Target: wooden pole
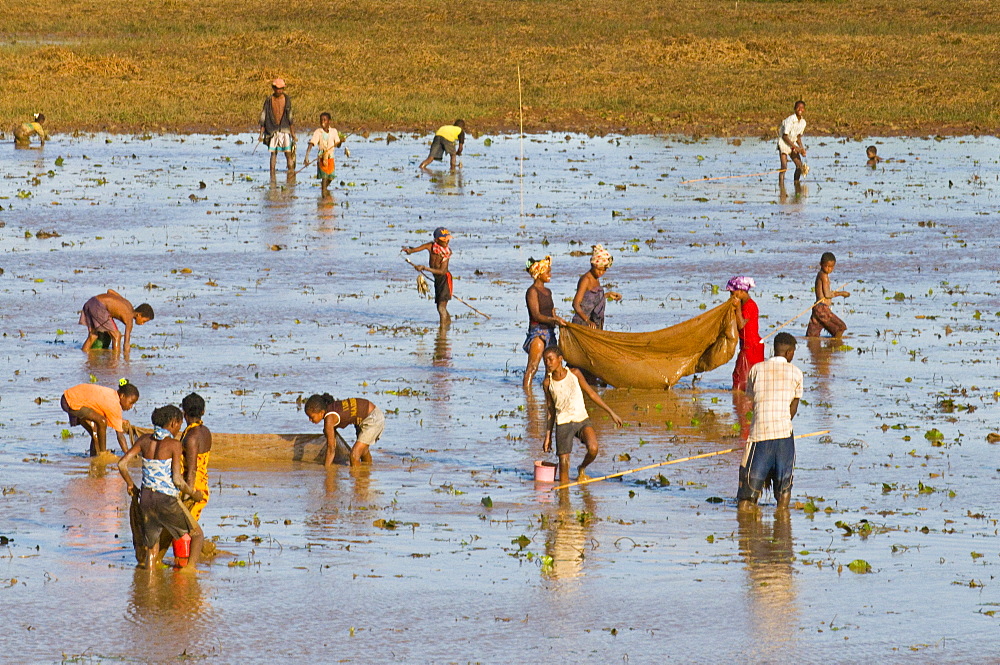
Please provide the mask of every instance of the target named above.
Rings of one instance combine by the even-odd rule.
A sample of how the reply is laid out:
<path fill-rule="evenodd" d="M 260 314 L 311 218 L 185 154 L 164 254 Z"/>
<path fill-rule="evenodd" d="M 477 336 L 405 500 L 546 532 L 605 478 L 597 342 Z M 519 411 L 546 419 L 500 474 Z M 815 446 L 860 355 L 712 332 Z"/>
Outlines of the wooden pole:
<path fill-rule="evenodd" d="M 489 320 L 491 317 L 472 306 L 460 298 L 452 294 L 452 298 L 473 310 L 473 311 Z M 415 264 L 407 258 L 403 257 L 405 261 L 417 270 L 423 274 L 424 272 Z"/>
<path fill-rule="evenodd" d="M 725 179 L 740 178 L 760 176 L 778 173 L 784 173 L 789 169 L 785 169 L 781 169 L 758 173 L 739 175 L 712 177 L 697 179 L 693 179 L 681 181 L 680 184 L 685 184 L 699 182 L 718 180 Z"/>
<path fill-rule="evenodd" d="M 519 179 L 520 183 L 520 216 L 523 220 L 524 214 L 524 172 L 523 167 L 524 151 L 523 109 L 522 86 L 520 67 L 518 62 L 517 69 L 519 105 L 519 124 L 520 130 L 519 134 L 520 156 L 520 175 Z"/>
<path fill-rule="evenodd" d="M 814 303 L 791 318 L 773 330 L 759 341 L 762 345 L 767 339 L 775 334 L 780 330 L 790 324 L 817 305 L 826 300 L 821 298 Z M 850 280 L 844 283 L 842 286 L 834 291 L 840 291 L 854 280 Z"/>
<path fill-rule="evenodd" d="M 666 465 L 670 465 L 692 460 L 706 458 L 721 455 L 740 450 L 744 450 L 745 446 L 741 446 L 711 453 L 706 453 L 668 461 L 657 463 L 596 478 L 589 478 L 585 480 L 573 482 L 555 487 L 553 490 L 559 490 L 612 478 L 619 477 L 633 473 Z M 796 439 L 811 437 L 829 433 L 830 429 L 801 435 L 793 437 Z"/>

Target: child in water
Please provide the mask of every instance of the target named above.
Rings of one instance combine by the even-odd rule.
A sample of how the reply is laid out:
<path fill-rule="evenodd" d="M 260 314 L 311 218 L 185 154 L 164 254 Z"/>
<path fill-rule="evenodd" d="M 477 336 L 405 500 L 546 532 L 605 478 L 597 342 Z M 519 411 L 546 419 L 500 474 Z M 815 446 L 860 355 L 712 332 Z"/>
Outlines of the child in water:
<path fill-rule="evenodd" d="M 320 115 L 320 127 L 313 134 L 309 141 L 303 161 L 308 165 L 310 152 L 315 145 L 317 149 L 317 178 L 321 180 L 321 191 L 324 195 L 329 193 L 329 186 L 334 177 L 335 171 L 335 163 L 334 154 L 335 148 L 342 144 L 342 140 L 337 130 L 330 127 L 331 119 L 330 113 L 325 112 Z"/>
<path fill-rule="evenodd" d="M 815 296 L 817 301 L 812 310 L 812 314 L 806 332 L 806 337 L 819 337 L 824 329 L 834 338 L 840 337 L 847 329 L 846 323 L 831 311 L 830 303 L 834 297 L 850 297 L 850 291 L 833 291 L 830 282 L 829 276 L 833 271 L 836 265 L 836 256 L 831 252 L 824 252 L 821 257 L 820 268 L 815 281 Z"/>
<path fill-rule="evenodd" d="M 882 158 L 878 156 L 877 149 L 875 145 L 869 145 L 866 150 L 867 161 L 866 165 L 874 169 L 877 167 L 878 163 L 882 161 Z"/>
<path fill-rule="evenodd" d="M 337 447 L 337 429 L 353 424 L 356 432 L 356 442 L 351 448 L 350 465 L 370 464 L 372 460 L 369 448 L 378 441 L 384 430 L 384 415 L 381 409 L 367 399 L 360 398 L 336 399 L 328 393 L 311 395 L 305 402 L 304 411 L 311 422 L 316 423 L 323 421 L 327 445 L 324 465 L 328 467 L 332 465 Z"/>
<path fill-rule="evenodd" d="M 38 136 L 42 147 L 50 137 L 43 128 L 45 117 L 43 113 L 35 113 L 32 121 L 23 123 L 14 128 L 13 133 L 16 147 L 24 148 L 30 146 L 30 137 L 34 135 Z"/>
<path fill-rule="evenodd" d="M 106 432 L 108 427 L 116 431 L 119 444 L 123 452 L 128 450 L 124 431 L 129 425 L 128 421 L 123 419 L 123 412 L 132 409 L 139 397 L 139 390 L 124 377 L 120 382 L 117 390 L 93 384 L 80 384 L 64 391 L 61 400 L 61 408 L 69 415 L 69 427 L 82 426 L 91 437 L 90 456 L 95 457 L 106 452 Z"/>
<path fill-rule="evenodd" d="M 453 283 L 452 276 L 449 270 L 449 263 L 452 252 L 450 246 L 451 234 L 449 230 L 443 227 L 438 227 L 433 233 L 433 242 L 428 242 L 412 248 L 404 246 L 400 250 L 408 255 L 425 250 L 429 252 L 428 266 L 417 266 L 417 270 L 424 270 L 434 275 L 435 293 L 435 301 L 439 315 L 439 325 L 450 325 L 451 317 L 447 310 L 447 305 L 453 294 Z"/>

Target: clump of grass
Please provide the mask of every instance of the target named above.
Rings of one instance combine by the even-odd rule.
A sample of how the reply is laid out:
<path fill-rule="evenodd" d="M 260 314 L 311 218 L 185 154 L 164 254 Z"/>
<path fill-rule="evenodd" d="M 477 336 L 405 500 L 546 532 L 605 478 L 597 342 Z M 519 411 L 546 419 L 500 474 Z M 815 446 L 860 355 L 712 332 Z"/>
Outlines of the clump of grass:
<path fill-rule="evenodd" d="M 0 14 L 7 31 L 0 42 L 0 70 L 7 92 L 0 102 L 0 122 L 10 126 L 43 109 L 53 130 L 253 130 L 270 78 L 286 78 L 302 131 L 329 109 L 340 129 L 430 129 L 461 115 L 476 130 L 514 130 L 517 125 L 516 66 L 521 65 L 528 130 L 633 131 L 772 135 L 796 98 L 806 99 L 810 133 L 866 134 L 995 132 L 1000 126 L 995 109 L 992 55 L 1000 50 L 1000 17 L 987 2 L 946 3 L 941 0 L 891 1 L 869 10 L 855 2 L 820 1 L 794 2 L 732 2 L 635 0 L 627 9 L 598 0 L 540 3 L 503 0 L 465 5 L 458 11 L 447 0 L 399 0 L 393 3 L 304 0 L 296 3 L 152 0 L 79 6 L 55 0 L 34 0 L 30 13 L 6 4 Z"/>

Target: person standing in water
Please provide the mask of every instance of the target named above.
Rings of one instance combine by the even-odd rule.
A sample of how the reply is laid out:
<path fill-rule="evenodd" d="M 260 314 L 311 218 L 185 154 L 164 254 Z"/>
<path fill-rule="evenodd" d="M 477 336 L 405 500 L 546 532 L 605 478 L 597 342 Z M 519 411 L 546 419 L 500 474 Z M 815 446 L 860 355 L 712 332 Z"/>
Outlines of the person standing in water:
<path fill-rule="evenodd" d="M 304 411 L 311 422 L 316 423 L 323 421 L 327 445 L 324 465 L 328 467 L 333 464 L 337 446 L 337 435 L 336 430 L 351 425 L 355 426 L 356 442 L 351 448 L 350 463 L 352 467 L 373 462 L 369 448 L 377 442 L 383 433 L 385 420 L 383 411 L 369 400 L 361 398 L 336 399 L 328 393 L 311 395 L 305 402 Z"/>
<path fill-rule="evenodd" d="M 522 348 L 529 355 L 522 384 L 524 390 L 529 391 L 545 349 L 557 345 L 556 325 L 566 325 L 566 321 L 555 315 L 551 291 L 546 285 L 551 279 L 551 257 L 547 256 L 539 261 L 529 257 L 525 268 L 533 279 L 533 283 L 526 291 L 525 298 L 529 316 L 529 328 Z"/>
<path fill-rule="evenodd" d="M 605 309 L 607 300 L 620 301 L 622 296 L 615 292 L 606 292 L 600 282 L 600 278 L 606 273 L 613 263 L 613 257 L 601 244 L 593 245 L 593 250 L 590 262 L 591 268 L 579 278 L 573 304 L 574 315 L 572 322 L 600 330 L 604 330 Z"/>
<path fill-rule="evenodd" d="M 412 248 L 405 246 L 400 250 L 408 255 L 425 250 L 429 252 L 427 266 L 420 265 L 415 268 L 419 271 L 427 271 L 434 275 L 435 295 L 435 302 L 439 316 L 440 325 L 444 326 L 450 324 L 451 319 L 447 306 L 453 294 L 453 279 L 449 269 L 450 258 L 452 254 L 450 243 L 452 236 L 449 230 L 443 227 L 439 227 L 433 231 L 433 242 L 428 242 Z"/>
<path fill-rule="evenodd" d="M 450 155 L 450 169 L 455 170 L 457 157 L 462 155 L 465 138 L 465 121 L 458 118 L 453 124 L 440 127 L 435 134 L 428 157 L 419 165 L 419 169 L 424 169 L 434 160 L 441 161 L 445 152 Z"/>
<path fill-rule="evenodd" d="M 559 462 L 559 480 L 563 483 L 569 482 L 569 468 L 574 438 L 581 440 L 588 449 L 579 467 L 577 480 L 587 480 L 585 470 L 594 460 L 600 451 L 597 436 L 590 421 L 584 398 L 584 394 L 608 413 L 617 427 L 622 427 L 623 421 L 601 398 L 591 387 L 578 369 L 566 367 L 561 351 L 556 347 L 549 347 L 542 352 L 547 374 L 542 386 L 546 396 L 547 418 L 543 452 L 551 452 L 551 445 L 554 429 L 556 442 L 556 452 Z"/>
<path fill-rule="evenodd" d="M 155 314 L 151 306 L 145 302 L 134 309 L 132 304 L 113 289 L 109 289 L 106 293 L 95 296 L 89 299 L 82 308 L 79 323 L 86 326 L 88 330 L 88 336 L 82 347 L 83 352 L 91 351 L 102 332 L 110 335 L 113 348 L 127 357 L 130 350 L 130 338 L 133 325 L 142 325 L 154 319 Z M 125 327 L 124 340 L 115 323 L 115 319 L 121 321 Z"/>
<path fill-rule="evenodd" d="M 785 510 L 789 507 L 795 459 L 795 449 L 792 422 L 803 393 L 803 375 L 800 369 L 791 364 L 796 348 L 796 340 L 791 334 L 781 332 L 774 337 L 774 355 L 769 359 L 754 366 L 750 371 L 746 391 L 753 404 L 753 417 L 742 463 L 739 470 L 738 509 L 742 511 L 755 509 L 763 490 L 770 484 L 779 510 Z"/>
<path fill-rule="evenodd" d="M 731 300 L 736 301 L 737 305 L 735 310 L 739 334 L 740 348 L 732 378 L 734 391 L 745 391 L 748 376 L 751 369 L 756 364 L 764 361 L 764 346 L 761 342 L 758 323 L 759 311 L 756 303 L 750 296 L 749 291 L 755 287 L 755 282 L 752 278 L 744 276 L 730 278 L 725 288 L 731 292 Z"/>
<path fill-rule="evenodd" d="M 106 433 L 108 426 L 116 432 L 119 444 L 123 452 L 127 451 L 128 447 L 124 432 L 130 425 L 128 421 L 123 419 L 123 412 L 132 409 L 139 397 L 139 390 L 125 378 L 119 381 L 118 390 L 94 384 L 80 384 L 66 390 L 61 397 L 61 409 L 69 415 L 69 427 L 82 426 L 91 437 L 90 454 L 91 458 L 106 452 Z"/>
<path fill-rule="evenodd" d="M 285 92 L 285 83 L 283 79 L 277 78 L 272 81 L 272 94 L 265 98 L 259 121 L 261 130 L 260 139 L 268 148 L 270 155 L 270 171 L 272 178 L 275 174 L 278 152 L 285 153 L 287 169 L 290 174 L 294 174 L 295 160 L 295 142 L 292 130 L 293 121 L 292 110 L 292 100 Z"/>
<path fill-rule="evenodd" d="M 202 494 L 202 498 L 196 502 L 189 498 L 185 503 L 194 521 L 200 521 L 200 516 L 210 497 L 210 490 L 208 476 L 208 467 L 212 444 L 212 433 L 202 422 L 205 411 L 205 400 L 195 392 L 184 397 L 181 404 L 186 425 L 181 438 L 183 452 L 182 465 L 185 481 L 188 485 Z"/>
<path fill-rule="evenodd" d="M 330 127 L 331 119 L 330 113 L 324 111 L 320 116 L 320 128 L 316 129 L 308 143 L 304 157 L 304 164 L 308 164 L 310 151 L 315 146 L 317 150 L 317 178 L 321 180 L 321 190 L 324 195 L 329 193 L 329 186 L 334 177 L 335 169 L 335 163 L 334 150 L 342 144 L 342 140 L 337 130 Z"/>
<path fill-rule="evenodd" d="M 201 553 L 204 533 L 184 507 L 180 497 L 181 492 L 196 503 L 203 499 L 202 493 L 187 484 L 181 471 L 182 447 L 178 438 L 183 421 L 182 411 L 173 404 L 154 409 L 151 419 L 155 429 L 152 433 L 142 435 L 118 462 L 118 469 L 125 482 L 129 495 L 134 496 L 138 491 L 145 562 L 138 565 L 142 568 L 151 568 L 161 561 L 166 551 L 159 543 L 164 530 L 174 541 L 189 533 L 191 539 L 189 559 L 181 570 L 193 571 Z M 137 456 L 142 456 L 142 489 L 137 490 L 128 468 L 129 462 Z M 142 551 L 136 543 L 137 552 Z"/>
<path fill-rule="evenodd" d="M 813 306 L 811 316 L 806 332 L 806 337 L 819 337 L 824 329 L 834 338 L 840 337 L 847 329 L 847 324 L 833 312 L 830 306 L 833 297 L 850 297 L 850 291 L 834 291 L 831 286 L 829 276 L 834 271 L 836 264 L 836 256 L 831 252 L 825 252 L 821 255 L 820 267 L 815 280 L 815 296 L 817 303 Z"/>
<path fill-rule="evenodd" d="M 38 136 L 42 147 L 50 137 L 43 127 L 45 120 L 44 114 L 40 113 L 33 114 L 33 120 L 19 125 L 14 128 L 13 133 L 16 148 L 26 148 L 30 146 L 30 140 L 31 136 Z"/>
<path fill-rule="evenodd" d="M 783 183 L 789 159 L 795 164 L 794 180 L 797 184 L 802 174 L 808 174 L 808 167 L 803 164 L 802 157 L 806 156 L 806 150 L 803 144 L 802 139 L 807 122 L 803 118 L 805 106 L 805 101 L 795 101 L 793 114 L 789 116 L 782 122 L 779 130 L 778 145 L 781 173 L 779 173 L 779 182 Z"/>

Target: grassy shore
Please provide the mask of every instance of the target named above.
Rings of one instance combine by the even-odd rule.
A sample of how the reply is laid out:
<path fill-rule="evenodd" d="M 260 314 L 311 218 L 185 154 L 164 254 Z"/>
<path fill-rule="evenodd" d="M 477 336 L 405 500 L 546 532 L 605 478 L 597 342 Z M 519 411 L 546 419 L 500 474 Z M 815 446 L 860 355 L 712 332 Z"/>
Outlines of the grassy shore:
<path fill-rule="evenodd" d="M 810 132 L 846 135 L 998 133 L 1000 88 L 994 71 L 1000 56 L 1000 15 L 993 0 L 884 0 L 713 1 L 701 0 L 500 0 L 468 3 L 440 0 L 269 1 L 253 0 L 133 0 L 124 4 L 85 0 L 35 0 L 29 3 L 5 3 L 0 13 L 0 73 L 7 89 L 0 102 L 0 122 L 5 131 L 39 109 L 47 114 L 51 131 L 220 131 L 253 129 L 271 77 L 285 77 L 301 129 L 313 126 L 320 111 L 330 110 L 341 130 L 428 130 L 461 115 L 475 131 L 514 130 L 518 125 L 517 65 L 521 67 L 527 130 L 666 132 L 723 135 L 770 135 L 798 97 L 807 100 Z"/>

